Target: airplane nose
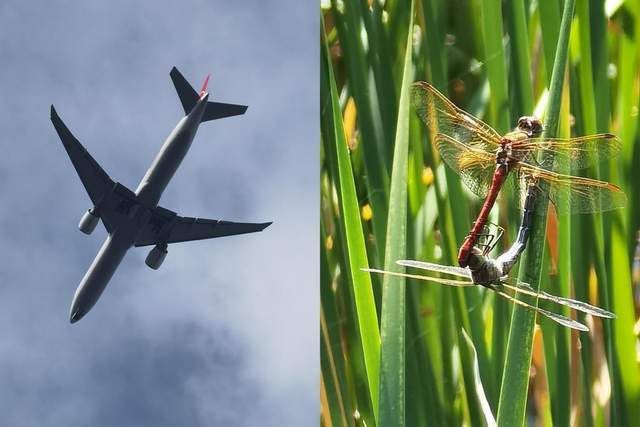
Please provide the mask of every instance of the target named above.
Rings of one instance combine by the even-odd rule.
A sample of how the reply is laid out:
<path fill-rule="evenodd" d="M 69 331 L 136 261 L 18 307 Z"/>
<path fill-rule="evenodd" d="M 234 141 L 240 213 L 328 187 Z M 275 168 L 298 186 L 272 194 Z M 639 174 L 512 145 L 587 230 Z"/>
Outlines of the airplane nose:
<path fill-rule="evenodd" d="M 83 317 L 83 315 L 80 310 L 81 309 L 76 308 L 75 310 L 72 310 L 72 312 L 70 316 L 70 322 L 71 324 L 75 323 Z"/>

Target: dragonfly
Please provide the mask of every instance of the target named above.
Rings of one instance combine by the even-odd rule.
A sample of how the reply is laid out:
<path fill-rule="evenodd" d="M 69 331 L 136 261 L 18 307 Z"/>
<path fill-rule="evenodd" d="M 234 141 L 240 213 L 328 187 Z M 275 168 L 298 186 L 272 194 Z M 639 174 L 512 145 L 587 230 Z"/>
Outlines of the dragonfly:
<path fill-rule="evenodd" d="M 616 318 L 615 314 L 596 306 L 577 300 L 553 295 L 543 291 L 537 291 L 528 284 L 509 277 L 509 273 L 526 247 L 532 224 L 535 200 L 539 193 L 538 186 L 530 185 L 527 189 L 526 197 L 523 206 L 523 215 L 516 239 L 509 249 L 495 259 L 488 255 L 497 242 L 495 235 L 483 249 L 478 246 L 472 246 L 468 259 L 468 265 L 464 267 L 447 266 L 414 260 L 400 260 L 395 262 L 402 266 L 414 268 L 436 274 L 441 274 L 449 277 L 437 277 L 367 268 L 361 270 L 369 272 L 397 276 L 452 286 L 482 286 L 487 288 L 513 303 L 535 311 L 552 320 L 564 326 L 581 331 L 589 331 L 587 326 L 577 321 L 560 314 L 552 312 L 530 304 L 517 298 L 515 294 L 520 293 L 533 297 L 563 305 L 594 316 L 606 318 Z"/>
<path fill-rule="evenodd" d="M 467 260 L 468 265 L 466 266 L 469 270 L 474 283 L 488 283 L 494 281 L 498 278 L 507 276 L 515 264 L 526 247 L 532 226 L 535 200 L 538 194 L 538 187 L 534 185 L 528 185 L 526 197 L 523 203 L 523 211 L 522 220 L 517 233 L 514 243 L 503 253 L 495 259 L 489 257 L 488 255 L 493 249 L 502 235 L 500 230 L 498 237 L 487 234 L 488 238 L 488 243 L 482 245 L 483 249 L 475 246 L 471 249 L 472 253 Z"/>
<path fill-rule="evenodd" d="M 395 262 L 402 266 L 409 267 L 436 274 L 443 274 L 450 277 L 438 277 L 368 268 L 361 269 L 368 272 L 397 276 L 431 282 L 443 285 L 462 287 L 480 285 L 493 291 L 509 301 L 539 313 L 563 326 L 582 331 L 590 331 L 587 326 L 566 316 L 537 307 L 517 298 L 515 294 L 520 293 L 540 299 L 549 301 L 595 316 L 605 318 L 616 318 L 615 314 L 599 307 L 577 300 L 558 296 L 542 291 L 537 291 L 528 284 L 511 278 L 504 274 L 503 265 L 490 257 L 483 255 L 479 248 L 473 247 L 469 256 L 469 266 L 464 268 L 453 266 L 449 266 L 414 260 L 400 260 Z"/>
<path fill-rule="evenodd" d="M 564 139 L 540 137 L 543 127 L 540 120 L 527 116 L 520 118 L 515 130 L 503 136 L 486 123 L 457 107 L 429 83 L 417 82 L 412 87 L 412 102 L 419 116 L 431 131 L 433 141 L 445 163 L 461 176 L 462 180 L 471 191 L 485 199 L 474 225 L 459 250 L 458 262 L 461 267 L 469 266 L 471 252 L 486 224 L 489 213 L 501 189 L 509 176 L 514 176 L 511 183 L 522 197 L 530 185 L 538 185 L 541 195 L 547 198 L 559 212 L 588 213 L 605 211 L 624 207 L 627 198 L 618 186 L 603 181 L 558 173 L 559 169 L 584 168 L 617 154 L 621 147 L 621 141 L 614 135 L 608 133 Z"/>

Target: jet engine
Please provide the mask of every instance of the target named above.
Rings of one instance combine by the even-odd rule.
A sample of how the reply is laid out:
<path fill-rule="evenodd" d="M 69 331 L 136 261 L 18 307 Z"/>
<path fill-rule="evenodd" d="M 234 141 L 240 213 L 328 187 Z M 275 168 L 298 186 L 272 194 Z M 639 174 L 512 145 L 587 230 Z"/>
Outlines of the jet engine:
<path fill-rule="evenodd" d="M 99 221 L 99 217 L 96 213 L 94 207 L 85 212 L 80 221 L 78 227 L 80 231 L 88 235 L 90 235 L 94 230 Z"/>
<path fill-rule="evenodd" d="M 166 243 L 162 244 L 158 244 L 151 250 L 147 256 L 145 261 L 146 265 L 152 269 L 156 270 L 160 267 L 164 260 L 168 252 Z"/>

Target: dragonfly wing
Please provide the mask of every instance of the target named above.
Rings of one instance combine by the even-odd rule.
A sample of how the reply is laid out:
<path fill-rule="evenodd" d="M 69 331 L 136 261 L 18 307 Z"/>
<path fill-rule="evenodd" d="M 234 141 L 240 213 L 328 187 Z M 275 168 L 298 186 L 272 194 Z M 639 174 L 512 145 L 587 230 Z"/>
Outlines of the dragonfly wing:
<path fill-rule="evenodd" d="M 616 318 L 615 314 L 599 307 L 577 300 L 553 295 L 543 291 L 538 292 L 527 284 L 523 282 L 516 281 L 516 285 L 507 283 L 507 280 L 501 280 L 501 285 L 507 288 L 527 295 L 557 303 L 591 315 L 607 318 Z"/>
<path fill-rule="evenodd" d="M 518 163 L 518 167 L 521 173 L 535 180 L 544 181 L 545 184 L 538 184 L 541 190 L 539 194 L 548 198 L 555 206 L 558 213 L 590 213 L 607 211 L 624 207 L 626 203 L 626 196 L 619 187 L 607 182 L 575 176 L 554 173 L 529 164 Z"/>
<path fill-rule="evenodd" d="M 466 278 L 471 279 L 471 274 L 469 269 L 455 266 L 448 266 L 426 262 L 419 261 L 415 260 L 397 260 L 396 263 L 403 266 L 415 268 L 428 271 L 446 274 L 453 275 Z"/>
<path fill-rule="evenodd" d="M 561 297 L 549 294 L 543 291 L 544 298 L 557 303 L 595 316 L 607 318 L 616 318 L 615 314 L 599 307 L 591 305 L 587 303 L 581 301 L 575 300 L 568 298 Z"/>
<path fill-rule="evenodd" d="M 475 194 L 482 198 L 486 197 L 491 184 L 495 169 L 495 155 L 463 144 L 447 135 L 443 134 L 436 134 L 434 141 L 441 157 L 450 168 L 460 175 L 465 185 Z"/>
<path fill-rule="evenodd" d="M 538 312 L 560 324 L 569 328 L 587 332 L 589 331 L 589 328 L 583 324 L 579 322 L 562 315 L 555 313 L 539 308 L 538 307 Z"/>
<path fill-rule="evenodd" d="M 595 165 L 604 160 L 614 157 L 619 154 L 622 144 L 619 138 L 611 134 L 597 134 L 567 139 L 557 138 L 532 138 L 518 144 L 517 148 L 513 148 L 512 153 L 518 159 L 549 171 L 580 169 Z M 539 162 L 536 157 L 542 151 L 545 155 L 537 157 L 545 159 Z"/>
<path fill-rule="evenodd" d="M 475 286 L 475 284 L 469 280 L 461 280 L 440 278 L 406 273 L 397 272 L 393 272 L 384 270 L 367 268 L 363 268 L 360 270 L 367 272 L 373 273 L 382 274 L 413 279 L 432 282 L 437 284 L 460 287 Z"/>
<path fill-rule="evenodd" d="M 437 134 L 444 134 L 466 145 L 473 146 L 488 151 L 493 151 L 499 144 L 501 137 L 495 130 L 485 123 L 457 107 L 429 83 L 423 82 L 417 82 L 412 85 L 412 101 L 417 113 L 430 130 L 433 136 Z"/>
<path fill-rule="evenodd" d="M 526 308 L 537 312 L 564 326 L 574 329 L 582 331 L 589 331 L 588 327 L 579 322 L 562 315 L 548 311 L 538 307 L 536 307 L 525 302 L 517 299 L 510 295 L 505 292 L 497 290 L 496 292 L 501 296 L 506 299 L 514 303 Z"/>

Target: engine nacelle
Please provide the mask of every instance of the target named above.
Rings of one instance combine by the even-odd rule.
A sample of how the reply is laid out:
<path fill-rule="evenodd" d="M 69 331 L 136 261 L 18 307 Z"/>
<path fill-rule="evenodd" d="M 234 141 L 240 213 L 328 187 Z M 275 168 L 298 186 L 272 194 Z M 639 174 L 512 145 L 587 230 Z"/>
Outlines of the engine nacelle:
<path fill-rule="evenodd" d="M 96 227 L 99 221 L 99 216 L 95 214 L 94 207 L 85 212 L 80 221 L 78 227 L 80 231 L 88 235 L 92 233 Z"/>
<path fill-rule="evenodd" d="M 147 256 L 145 261 L 146 265 L 152 269 L 157 270 L 162 264 L 168 252 L 167 249 L 167 244 L 158 244 L 151 250 Z"/>

